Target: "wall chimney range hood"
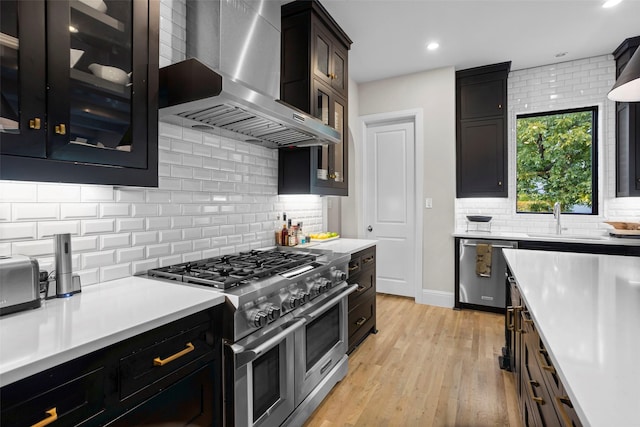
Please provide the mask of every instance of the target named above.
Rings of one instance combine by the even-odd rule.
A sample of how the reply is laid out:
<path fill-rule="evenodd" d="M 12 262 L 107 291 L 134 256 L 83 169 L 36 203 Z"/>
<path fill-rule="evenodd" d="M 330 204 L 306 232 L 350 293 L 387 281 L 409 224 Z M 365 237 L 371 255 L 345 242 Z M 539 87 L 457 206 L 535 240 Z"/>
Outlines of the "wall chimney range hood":
<path fill-rule="evenodd" d="M 226 77 L 214 71 L 196 59 L 192 58 L 160 69 L 159 112 L 160 120 L 218 134 L 271 148 L 281 148 L 293 146 L 313 146 L 339 143 L 339 134 L 336 130 L 307 114 Z"/>
<path fill-rule="evenodd" d="M 280 2 L 246 2 L 242 0 L 186 0 L 187 22 L 187 59 L 162 68 L 159 72 L 159 120 L 221 135 L 270 148 L 313 146 L 339 143 L 340 135 L 336 130 L 312 116 L 278 100 L 280 76 Z"/>

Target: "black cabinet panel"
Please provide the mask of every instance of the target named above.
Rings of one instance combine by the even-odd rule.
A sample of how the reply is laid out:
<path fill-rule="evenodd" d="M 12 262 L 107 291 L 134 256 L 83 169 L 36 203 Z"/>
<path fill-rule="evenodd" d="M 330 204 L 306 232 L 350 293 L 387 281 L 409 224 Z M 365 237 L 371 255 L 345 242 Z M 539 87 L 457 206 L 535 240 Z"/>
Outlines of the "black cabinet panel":
<path fill-rule="evenodd" d="M 508 187 L 506 179 L 507 163 L 507 78 L 511 62 L 504 63 L 464 70 L 456 72 L 456 145 L 457 197 L 508 197 Z"/>
<path fill-rule="evenodd" d="M 616 196 L 621 197 L 640 196 L 640 103 L 616 103 Z M 627 39 L 613 52 L 616 63 L 616 78 L 620 75 L 640 44 L 640 36 Z"/>
<path fill-rule="evenodd" d="M 347 280 L 349 284 L 358 284 L 356 291 L 349 295 L 348 304 L 349 309 L 348 318 L 348 353 L 350 353 L 371 333 L 377 333 L 376 324 L 376 246 L 352 254 L 349 266 L 349 277 Z"/>

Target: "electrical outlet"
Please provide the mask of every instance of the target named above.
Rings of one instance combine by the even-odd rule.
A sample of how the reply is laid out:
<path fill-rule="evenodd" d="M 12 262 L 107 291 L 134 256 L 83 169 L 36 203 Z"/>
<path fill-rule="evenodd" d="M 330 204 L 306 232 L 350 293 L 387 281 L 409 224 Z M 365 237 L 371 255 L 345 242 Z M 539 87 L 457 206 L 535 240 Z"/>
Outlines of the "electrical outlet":
<path fill-rule="evenodd" d="M 425 201 L 425 208 L 430 209 L 433 207 L 433 203 L 432 198 L 426 198 Z"/>

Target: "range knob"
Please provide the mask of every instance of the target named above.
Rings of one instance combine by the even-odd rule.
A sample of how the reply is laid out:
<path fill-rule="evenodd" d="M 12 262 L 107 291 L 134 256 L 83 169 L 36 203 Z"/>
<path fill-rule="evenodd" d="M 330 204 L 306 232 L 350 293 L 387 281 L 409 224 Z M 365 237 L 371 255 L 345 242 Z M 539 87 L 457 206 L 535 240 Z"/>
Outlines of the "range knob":
<path fill-rule="evenodd" d="M 325 281 L 320 280 L 315 284 L 313 285 L 312 290 L 315 295 L 319 295 L 327 291 L 328 289 L 326 283 L 323 282 Z"/>
<path fill-rule="evenodd" d="M 275 320 L 279 318 L 281 314 L 281 308 L 273 304 L 269 304 L 265 309 L 265 311 L 267 315 L 267 320 L 270 322 Z"/>
<path fill-rule="evenodd" d="M 266 325 L 267 324 L 268 316 L 264 311 L 256 311 L 252 316 L 251 323 L 252 321 L 253 326 L 258 327 L 262 327 Z"/>
<path fill-rule="evenodd" d="M 300 306 L 301 305 L 309 302 L 311 298 L 311 296 L 309 292 L 300 292 L 298 297 L 301 302 Z"/>
<path fill-rule="evenodd" d="M 347 275 L 345 272 L 338 270 L 336 270 L 331 273 L 332 277 L 335 281 L 340 282 L 344 281 L 347 279 Z"/>
<path fill-rule="evenodd" d="M 301 301 L 300 301 L 298 296 L 296 295 L 292 295 L 287 299 L 287 303 L 290 308 L 290 309 L 294 309 L 300 306 L 301 305 Z"/>

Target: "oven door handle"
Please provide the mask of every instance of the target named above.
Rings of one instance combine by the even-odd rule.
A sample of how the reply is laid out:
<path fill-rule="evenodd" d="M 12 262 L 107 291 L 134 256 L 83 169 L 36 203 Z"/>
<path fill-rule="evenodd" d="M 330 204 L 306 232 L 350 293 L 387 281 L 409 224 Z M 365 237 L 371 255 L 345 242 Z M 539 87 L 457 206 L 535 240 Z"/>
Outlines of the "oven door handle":
<path fill-rule="evenodd" d="M 248 348 L 234 343 L 231 347 L 235 355 L 235 361 L 236 369 L 254 361 L 261 355 L 268 350 L 279 344 L 285 337 L 303 326 L 307 322 L 303 319 L 298 319 L 289 326 L 268 339 L 252 348 Z"/>
<path fill-rule="evenodd" d="M 326 311 L 333 306 L 338 302 L 352 293 L 356 291 L 359 286 L 358 284 L 353 284 L 344 291 L 329 300 L 322 303 L 322 307 L 312 312 L 307 314 L 303 314 L 302 317 L 308 321 L 310 321 L 321 315 Z"/>

